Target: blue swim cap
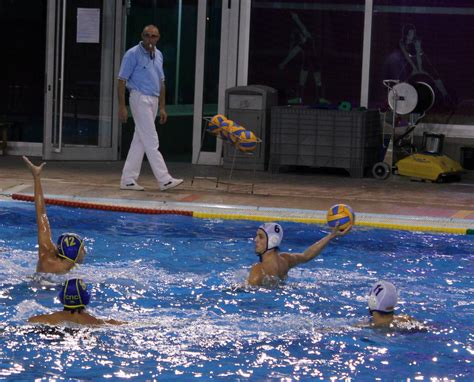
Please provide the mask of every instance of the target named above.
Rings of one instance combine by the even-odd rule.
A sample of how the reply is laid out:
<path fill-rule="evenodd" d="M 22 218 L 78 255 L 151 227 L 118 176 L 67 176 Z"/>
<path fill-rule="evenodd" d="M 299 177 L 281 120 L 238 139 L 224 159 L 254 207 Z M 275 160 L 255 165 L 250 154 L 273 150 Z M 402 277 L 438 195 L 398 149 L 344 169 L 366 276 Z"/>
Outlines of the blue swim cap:
<path fill-rule="evenodd" d="M 58 295 L 59 299 L 66 309 L 67 308 L 71 309 L 84 308 L 89 303 L 90 299 L 90 294 L 87 289 L 87 285 L 80 279 L 71 279 L 66 281 Z"/>
<path fill-rule="evenodd" d="M 72 233 L 64 233 L 58 238 L 57 245 L 58 251 L 58 255 L 63 258 L 67 259 L 75 263 L 80 251 L 84 244 L 84 242 L 79 235 Z"/>

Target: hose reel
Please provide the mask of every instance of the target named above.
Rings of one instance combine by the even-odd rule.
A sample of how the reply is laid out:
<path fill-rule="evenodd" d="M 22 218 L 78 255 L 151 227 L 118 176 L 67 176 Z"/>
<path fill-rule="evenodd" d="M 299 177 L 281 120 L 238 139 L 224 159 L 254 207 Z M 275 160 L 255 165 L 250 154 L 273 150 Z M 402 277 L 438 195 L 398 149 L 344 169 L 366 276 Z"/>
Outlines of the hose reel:
<path fill-rule="evenodd" d="M 435 99 L 435 94 L 432 87 L 428 83 L 423 81 L 411 82 L 400 82 L 396 80 L 384 80 L 383 83 L 389 89 L 388 94 L 388 104 L 393 111 L 392 124 L 392 133 L 390 151 L 390 155 L 385 157 L 384 161 L 376 163 L 372 169 L 373 176 L 378 179 L 387 179 L 392 172 L 393 162 L 393 156 L 392 152 L 397 145 L 409 134 L 413 131 L 417 124 L 429 109 L 434 105 Z M 415 114 L 420 115 L 402 135 L 395 139 L 396 114 L 400 115 Z"/>
<path fill-rule="evenodd" d="M 401 82 L 396 84 L 389 90 L 388 97 L 388 103 L 391 109 L 397 114 L 404 115 L 412 113 L 423 114 L 433 106 L 435 99 L 435 95 L 432 87 L 426 82 L 419 81 L 414 83 Z"/>

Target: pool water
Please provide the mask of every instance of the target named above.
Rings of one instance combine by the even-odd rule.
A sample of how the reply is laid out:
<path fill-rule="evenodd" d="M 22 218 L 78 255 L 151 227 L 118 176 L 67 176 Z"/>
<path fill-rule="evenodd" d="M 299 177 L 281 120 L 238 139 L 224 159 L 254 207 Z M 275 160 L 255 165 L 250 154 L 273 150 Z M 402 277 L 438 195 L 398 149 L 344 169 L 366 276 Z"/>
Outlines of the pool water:
<path fill-rule="evenodd" d="M 26 323 L 28 316 L 62 310 L 57 298 L 58 287 L 44 285 L 30 280 L 35 268 L 37 236 L 34 205 L 30 203 L 0 201 L 0 332 L 0 378 L 25 380 L 54 379 L 116 380 L 120 379 L 181 381 L 198 380 L 273 381 L 354 380 L 473 380 L 473 236 L 394 231 L 356 227 L 346 236 L 333 241 L 318 258 L 290 271 L 288 280 L 281 286 L 271 289 L 242 287 L 251 265 L 258 260 L 254 253 L 253 238 L 259 223 L 254 221 L 206 219 L 169 215 L 144 215 L 47 206 L 54 238 L 67 230 L 86 236 L 88 252 L 85 263 L 72 271 L 67 277 L 82 277 L 92 288 L 93 296 L 88 310 L 97 317 L 124 320 L 131 324 L 117 327 L 85 328 L 43 328 Z M 390 280 L 401 289 L 398 313 L 410 314 L 430 327 L 426 332 L 391 332 L 353 327 L 355 323 L 367 318 L 366 295 L 371 284 L 378 279 Z M 327 227 L 282 222 L 285 232 L 282 251 L 300 252 L 328 232 Z M 54 276 L 58 284 L 67 276 Z"/>

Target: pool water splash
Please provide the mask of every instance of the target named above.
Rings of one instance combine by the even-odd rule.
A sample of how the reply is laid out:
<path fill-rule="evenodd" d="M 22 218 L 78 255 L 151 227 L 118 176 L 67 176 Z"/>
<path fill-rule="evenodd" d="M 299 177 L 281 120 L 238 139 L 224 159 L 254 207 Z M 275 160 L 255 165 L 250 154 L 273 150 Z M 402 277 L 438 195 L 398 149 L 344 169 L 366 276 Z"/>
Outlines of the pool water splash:
<path fill-rule="evenodd" d="M 15 202 L 0 205 L 0 255 L 0 309 L 2 340 L 0 347 L 1 376 L 28 380 L 39 378 L 108 380 L 112 378 L 128 378 L 142 380 L 263 380 L 267 381 L 348 379 L 371 380 L 376 376 L 382 380 L 402 379 L 429 378 L 467 380 L 472 373 L 472 321 L 474 310 L 472 299 L 473 237 L 355 228 L 347 237 L 335 239 L 314 261 L 291 270 L 286 281 L 274 288 L 254 288 L 244 285 L 250 266 L 257 261 L 253 240 L 259 222 L 193 218 L 181 216 L 153 216 L 47 207 L 54 236 L 66 231 L 77 232 L 87 238 L 88 253 L 85 262 L 67 276 L 54 276 L 48 285 L 32 280 L 37 256 L 34 206 Z M 62 309 L 56 296 L 64 277 L 82 277 L 91 287 L 93 296 L 88 309 L 94 316 L 124 320 L 130 323 L 119 327 L 86 328 L 70 327 L 56 329 L 26 324 L 27 317 Z M 370 284 L 380 278 L 391 280 L 400 290 L 398 312 L 414 316 L 430 329 L 424 331 L 392 332 L 359 328 L 354 325 L 368 317 L 366 300 Z M 281 250 L 299 253 L 327 233 L 326 227 L 283 222 L 285 234 Z"/>

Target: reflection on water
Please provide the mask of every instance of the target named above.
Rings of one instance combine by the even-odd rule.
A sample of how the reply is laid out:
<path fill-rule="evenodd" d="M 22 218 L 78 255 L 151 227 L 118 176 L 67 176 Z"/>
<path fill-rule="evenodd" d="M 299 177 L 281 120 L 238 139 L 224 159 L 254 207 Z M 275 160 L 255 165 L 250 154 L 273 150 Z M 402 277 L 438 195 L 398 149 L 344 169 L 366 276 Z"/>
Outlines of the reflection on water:
<path fill-rule="evenodd" d="M 128 325 L 117 327 L 85 328 L 74 326 L 55 328 L 26 324 L 28 316 L 61 309 L 56 297 L 58 288 L 31 279 L 35 264 L 36 231 L 31 228 L 33 209 L 29 204 L 9 203 L 10 208 L 1 208 L 0 315 L 2 319 L 0 349 L 0 377 L 12 379 L 32 380 L 36 378 L 109 380 L 115 378 L 150 380 L 255 380 L 276 381 L 345 379 L 375 380 L 448 378 L 467 381 L 472 373 L 472 259 L 473 238 L 466 236 L 436 235 L 365 229 L 359 228 L 330 246 L 314 261 L 291 271 L 287 282 L 274 288 L 247 288 L 243 284 L 250 266 L 256 259 L 251 241 L 258 223 L 239 221 L 201 220 L 178 216 L 143 216 L 95 211 L 71 210 L 55 207 L 48 208 L 54 232 L 77 231 L 89 238 L 89 250 L 85 263 L 73 271 L 70 277 L 82 276 L 92 287 L 93 298 L 89 310 L 95 316 L 129 321 Z M 409 314 L 426 323 L 430 330 L 397 332 L 357 328 L 353 325 L 367 318 L 366 292 L 376 278 L 390 279 L 401 289 L 399 312 Z M 300 251 L 324 234 L 325 228 L 285 222 L 283 250 Z"/>

